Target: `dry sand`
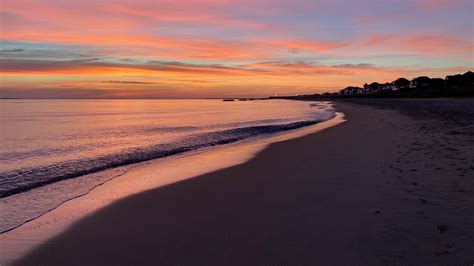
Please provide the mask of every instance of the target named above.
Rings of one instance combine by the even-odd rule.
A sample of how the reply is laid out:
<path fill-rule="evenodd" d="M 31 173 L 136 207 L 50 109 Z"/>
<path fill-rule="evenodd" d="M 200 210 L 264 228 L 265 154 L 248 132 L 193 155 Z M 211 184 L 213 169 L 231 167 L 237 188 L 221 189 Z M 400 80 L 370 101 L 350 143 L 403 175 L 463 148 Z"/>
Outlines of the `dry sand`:
<path fill-rule="evenodd" d="M 338 102 L 335 107 L 346 114 L 348 121 L 338 126 L 300 138 L 272 144 L 247 163 L 207 174 L 128 197 L 118 201 L 78 222 L 68 230 L 39 247 L 17 262 L 18 265 L 310 265 L 472 265 L 474 260 L 474 135 L 472 119 L 474 100 L 389 101 L 385 102 L 364 100 L 356 103 Z"/>

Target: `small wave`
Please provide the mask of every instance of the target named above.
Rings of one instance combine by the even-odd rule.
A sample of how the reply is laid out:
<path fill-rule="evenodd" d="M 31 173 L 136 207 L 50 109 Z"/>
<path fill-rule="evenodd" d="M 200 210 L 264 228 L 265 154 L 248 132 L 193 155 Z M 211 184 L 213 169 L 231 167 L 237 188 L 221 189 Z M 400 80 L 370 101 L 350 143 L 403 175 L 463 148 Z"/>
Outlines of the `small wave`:
<path fill-rule="evenodd" d="M 25 168 L 17 170 L 0 173 L 0 198 L 9 196 L 63 180 L 98 172 L 103 170 L 150 160 L 170 156 L 201 148 L 231 143 L 259 135 L 276 133 L 295 129 L 315 124 L 331 118 L 332 114 L 329 112 L 318 120 L 302 121 L 284 124 L 254 126 L 237 128 L 198 134 L 193 136 L 185 137 L 176 142 L 156 145 L 138 149 L 132 149 L 116 154 L 112 154 L 90 159 L 68 161 L 36 168 Z"/>

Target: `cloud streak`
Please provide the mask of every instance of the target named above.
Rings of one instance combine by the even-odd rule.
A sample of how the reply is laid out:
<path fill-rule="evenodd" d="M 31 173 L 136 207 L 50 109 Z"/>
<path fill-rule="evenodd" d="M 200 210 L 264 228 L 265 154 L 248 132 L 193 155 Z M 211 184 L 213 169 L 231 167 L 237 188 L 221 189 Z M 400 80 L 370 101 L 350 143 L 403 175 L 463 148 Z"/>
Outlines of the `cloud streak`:
<path fill-rule="evenodd" d="M 389 79 L 398 75 L 411 76 L 418 74 L 444 76 L 458 70 L 473 68 L 472 10 L 473 4 L 466 0 L 415 0 L 381 1 L 359 0 L 347 1 L 311 0 L 154 0 L 130 1 L 126 0 L 80 1 L 44 0 L 5 0 L 0 7 L 0 14 L 2 21 L 0 60 L 0 69 L 3 77 L 1 86 L 14 92 L 28 89 L 53 87 L 59 89 L 76 89 L 83 93 L 104 96 L 96 90 L 118 90 L 117 95 L 127 95 L 126 90 L 134 88 L 133 94 L 154 95 L 153 90 L 169 95 L 190 94 L 205 97 L 220 94 L 219 89 L 228 93 L 255 95 L 265 93 L 276 94 L 332 90 L 373 80 Z M 93 86 L 95 90 L 84 90 Z"/>

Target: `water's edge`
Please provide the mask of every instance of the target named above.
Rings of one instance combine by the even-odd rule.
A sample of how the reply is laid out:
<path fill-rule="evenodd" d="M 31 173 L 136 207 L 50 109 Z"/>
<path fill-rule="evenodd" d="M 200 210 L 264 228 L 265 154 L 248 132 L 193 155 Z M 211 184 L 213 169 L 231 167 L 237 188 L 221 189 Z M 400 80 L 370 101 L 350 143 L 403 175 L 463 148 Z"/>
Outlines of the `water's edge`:
<path fill-rule="evenodd" d="M 344 114 L 337 111 L 335 117 L 325 121 L 291 129 L 271 134 L 266 134 L 264 139 L 261 135 L 254 137 L 248 138 L 244 140 L 231 142 L 215 147 L 211 146 L 178 154 L 164 158 L 152 159 L 145 162 L 141 162 L 130 165 L 125 171 L 97 185 L 86 192 L 60 203 L 55 207 L 42 214 L 23 223 L 0 233 L 0 249 L 4 250 L 0 256 L 0 263 L 7 263 L 17 258 L 32 248 L 40 244 L 63 231 L 77 220 L 86 216 L 118 199 L 140 192 L 200 175 L 221 169 L 244 163 L 252 158 L 269 145 L 273 143 L 292 139 L 315 133 L 330 127 L 335 126 L 345 121 Z M 126 177 L 130 173 L 134 171 L 140 171 L 140 168 L 152 168 L 153 165 L 158 165 L 162 162 L 166 164 L 174 160 L 195 160 L 206 153 L 210 154 L 225 150 L 233 150 L 228 154 L 231 158 L 226 160 L 220 165 L 208 166 L 195 172 L 180 174 L 173 173 L 169 176 L 175 176 L 173 180 L 165 180 L 165 183 L 160 183 L 149 186 L 127 193 L 120 195 L 104 203 L 98 203 L 86 211 L 81 212 L 70 207 L 77 201 L 88 201 L 88 197 L 94 197 L 98 195 L 90 195 L 99 190 L 107 190 L 108 184 Z M 74 218 L 60 221 L 59 224 L 48 224 L 53 219 L 58 219 L 58 215 L 64 215 L 65 210 L 60 210 L 61 208 L 66 209 L 66 213 L 69 211 L 76 212 Z M 48 228 L 43 228 L 34 233 L 34 228 L 45 226 L 46 223 Z M 244 145 L 252 146 L 251 148 L 241 149 Z M 21 239 L 30 239 L 26 245 Z"/>
<path fill-rule="evenodd" d="M 3 195 L 0 192 L 0 198 L 7 198 L 10 196 L 14 196 L 22 192 L 26 192 L 32 189 L 40 188 L 44 186 L 67 180 L 73 178 L 84 178 L 92 174 L 103 171 L 104 172 L 114 169 L 121 171 L 120 174 L 108 175 L 108 178 L 98 183 L 84 191 L 64 200 L 59 202 L 52 207 L 47 209 L 43 212 L 12 226 L 0 228 L 0 234 L 10 231 L 28 222 L 38 218 L 47 213 L 55 209 L 64 203 L 87 194 L 95 188 L 108 182 L 113 179 L 126 173 L 131 169 L 140 165 L 141 163 L 165 158 L 171 158 L 174 156 L 191 152 L 199 152 L 204 149 L 234 143 L 245 140 L 251 141 L 259 137 L 270 136 L 273 134 L 283 133 L 287 131 L 294 130 L 316 124 L 321 122 L 315 121 L 304 121 L 281 125 L 260 126 L 252 127 L 250 128 L 254 131 L 248 131 L 249 128 L 243 128 L 228 130 L 226 131 L 241 131 L 246 134 L 254 133 L 250 137 L 241 136 L 241 138 L 237 137 L 233 134 L 231 138 L 226 138 L 204 145 L 196 145 L 191 147 L 187 147 L 163 153 L 164 152 L 159 152 L 159 154 L 150 153 L 149 156 L 138 158 L 135 160 L 131 160 L 115 164 L 104 166 L 105 169 L 92 169 L 82 174 L 79 171 L 76 175 L 64 176 L 60 176 L 55 179 L 50 179 L 49 182 L 41 182 L 23 189 L 18 189 L 10 192 L 15 194 L 8 195 Z M 221 132 L 216 134 L 222 134 Z"/>
<path fill-rule="evenodd" d="M 61 202 L 60 202 L 55 206 L 49 209 L 48 209 L 36 216 L 26 220 L 18 224 L 8 228 L 1 228 L 0 231 L 0 235 L 6 233 L 15 229 L 27 223 L 37 219 L 50 212 L 53 211 L 65 203 L 81 197 L 86 195 L 96 188 L 105 184 L 113 179 L 125 174 L 130 170 L 139 165 L 139 163 L 132 165 L 121 173 L 116 175 L 111 175 L 110 178 L 102 182 L 97 184 L 86 191 Z"/>
<path fill-rule="evenodd" d="M 163 145 L 159 145 L 138 150 L 119 155 L 107 156 L 86 160 L 65 162 L 51 165 L 37 169 L 24 169 L 19 172 L 17 170 L 0 174 L 1 180 L 16 180 L 20 175 L 24 185 L 9 189 L 8 188 L 0 189 L 0 198 L 3 198 L 44 186 L 60 181 L 87 175 L 114 168 L 171 156 L 208 147 L 232 143 L 257 136 L 287 131 L 316 124 L 321 121 L 316 120 L 309 121 L 301 121 L 285 124 L 246 127 L 214 132 L 193 136 L 192 145 L 182 145 L 171 148 L 162 147 Z M 75 172 L 69 172 L 57 175 L 57 168 L 77 168 L 77 165 L 86 165 Z M 212 138 L 212 141 L 198 141 L 207 138 Z"/>

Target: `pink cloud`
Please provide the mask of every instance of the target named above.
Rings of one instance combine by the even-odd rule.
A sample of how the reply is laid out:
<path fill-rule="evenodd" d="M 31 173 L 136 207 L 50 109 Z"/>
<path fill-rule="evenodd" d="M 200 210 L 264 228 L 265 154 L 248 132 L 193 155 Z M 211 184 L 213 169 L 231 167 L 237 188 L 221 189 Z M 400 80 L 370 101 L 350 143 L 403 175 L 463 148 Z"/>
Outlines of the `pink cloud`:
<path fill-rule="evenodd" d="M 33 22 L 27 25 L 31 31 L 48 27 L 49 29 L 91 32 L 103 30 L 129 32 L 150 29 L 156 30 L 165 25 L 187 24 L 196 27 L 203 25 L 252 30 L 273 30 L 275 26 L 250 19 L 227 15 L 218 11 L 220 7 L 236 5 L 235 1 L 211 0 L 198 1 L 194 0 L 180 1 L 138 1 L 134 2 L 126 1 L 101 1 L 96 3 L 85 1 L 41 1 L 19 0 L 17 1 L 8 1 L 0 6 L 0 10 L 23 18 L 27 21 Z"/>
<path fill-rule="evenodd" d="M 440 8 L 456 4 L 456 0 L 417 0 L 417 7 L 420 9 L 428 9 L 428 10 Z"/>
<path fill-rule="evenodd" d="M 359 48 L 359 51 L 370 50 L 378 53 L 397 52 L 415 52 L 421 55 L 431 56 L 434 55 L 444 56 L 453 52 L 465 53 L 471 51 L 473 46 L 472 41 L 448 34 L 443 34 L 413 33 L 411 34 L 374 34 L 360 39 L 355 46 Z"/>

